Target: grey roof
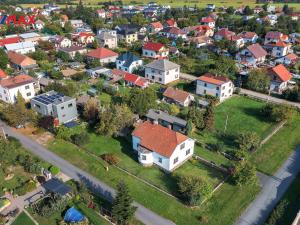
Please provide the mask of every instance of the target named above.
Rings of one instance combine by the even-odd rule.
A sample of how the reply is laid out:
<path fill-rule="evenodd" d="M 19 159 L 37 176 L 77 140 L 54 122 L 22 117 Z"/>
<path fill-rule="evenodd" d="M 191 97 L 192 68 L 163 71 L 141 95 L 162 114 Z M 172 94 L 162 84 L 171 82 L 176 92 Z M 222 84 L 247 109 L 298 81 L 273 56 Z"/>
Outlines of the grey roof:
<path fill-rule="evenodd" d="M 133 62 L 140 60 L 140 58 L 133 54 L 129 52 L 127 52 L 123 54 L 118 57 L 117 60 L 121 61 L 125 61 L 126 62 L 122 65 L 125 67 L 129 67 Z"/>
<path fill-rule="evenodd" d="M 70 187 L 58 179 L 57 178 L 53 178 L 49 180 L 42 185 L 48 192 L 59 194 L 60 196 L 64 196 L 72 191 L 71 187 Z"/>
<path fill-rule="evenodd" d="M 14 51 L 19 49 L 30 48 L 34 47 L 34 46 L 33 42 L 19 42 L 21 43 L 7 44 L 6 43 L 5 48 L 9 51 Z"/>
<path fill-rule="evenodd" d="M 178 68 L 180 68 L 180 65 L 177 64 L 165 59 L 161 59 L 153 61 L 152 62 L 144 66 L 147 67 L 163 71 L 166 71 Z"/>
<path fill-rule="evenodd" d="M 24 33 L 19 35 L 20 37 L 24 39 L 27 38 L 39 37 L 41 36 L 37 33 L 33 32 L 29 33 Z"/>
<path fill-rule="evenodd" d="M 107 32 L 102 32 L 101 34 L 97 36 L 98 39 L 103 40 L 112 39 L 117 37 L 113 35 L 112 35 Z"/>
<path fill-rule="evenodd" d="M 64 102 L 66 102 L 72 99 L 71 97 L 65 96 L 62 94 L 52 90 L 48 92 L 34 97 L 32 100 L 34 100 L 42 104 L 47 105 L 53 104 L 54 105 L 58 105 Z"/>
<path fill-rule="evenodd" d="M 169 114 L 159 110 L 150 109 L 146 115 L 146 117 L 151 119 L 154 120 L 163 120 L 168 122 L 172 124 L 177 124 L 185 127 L 187 124 L 188 123 L 184 120 L 180 118 L 170 115 Z"/>

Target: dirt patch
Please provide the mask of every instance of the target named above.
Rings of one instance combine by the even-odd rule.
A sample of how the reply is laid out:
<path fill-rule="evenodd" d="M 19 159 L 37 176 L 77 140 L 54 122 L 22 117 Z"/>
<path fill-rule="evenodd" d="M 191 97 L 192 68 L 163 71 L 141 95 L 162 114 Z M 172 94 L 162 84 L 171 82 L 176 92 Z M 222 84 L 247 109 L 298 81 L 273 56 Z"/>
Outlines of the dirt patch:
<path fill-rule="evenodd" d="M 31 125 L 24 127 L 26 128 L 15 129 L 16 132 L 22 133 L 22 134 L 27 136 L 31 138 L 37 142 L 42 145 L 44 145 L 54 138 L 53 134 L 47 131 L 42 130 L 33 126 L 29 126 Z"/>

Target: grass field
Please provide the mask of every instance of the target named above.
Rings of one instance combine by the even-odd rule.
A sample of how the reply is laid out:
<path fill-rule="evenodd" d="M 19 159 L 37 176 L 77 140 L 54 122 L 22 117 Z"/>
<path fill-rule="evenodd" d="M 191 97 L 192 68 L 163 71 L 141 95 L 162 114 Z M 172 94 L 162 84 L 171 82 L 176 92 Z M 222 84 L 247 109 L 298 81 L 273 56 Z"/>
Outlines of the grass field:
<path fill-rule="evenodd" d="M 231 6 L 236 7 L 250 5 L 248 6 L 254 7 L 257 5 L 255 0 L 215 0 L 211 1 L 191 0 L 158 0 L 154 2 L 157 2 L 158 4 L 165 5 L 169 5 L 172 7 L 183 7 L 184 5 L 192 7 L 196 5 L 197 7 L 201 8 L 205 8 L 207 4 L 212 3 L 216 5 L 216 7 L 220 7 L 222 6 L 227 7 Z M 107 0 L 85 0 L 81 1 L 87 6 L 94 7 L 100 7 L 102 6 L 98 4 Z M 153 2 L 150 0 L 146 1 L 136 0 L 124 0 L 122 4 L 129 5 L 140 5 L 145 4 L 149 2 Z M 22 4 L 23 7 L 41 7 L 44 5 L 42 4 Z M 292 7 L 297 8 L 295 9 L 300 10 L 300 3 L 290 3 L 289 6 Z M 281 7 L 285 4 L 279 3 L 277 4 L 273 4 L 279 7 Z M 76 1 L 72 1 L 73 3 L 77 3 L 80 1 L 78 0 Z M 61 7 L 65 7 L 64 3 Z"/>
<path fill-rule="evenodd" d="M 23 211 L 12 224 L 13 225 L 35 225 L 35 224 Z"/>
<path fill-rule="evenodd" d="M 286 125 L 277 133 L 264 145 L 259 149 L 252 155 L 251 160 L 256 166 L 258 170 L 267 174 L 274 174 L 276 171 L 295 149 L 300 143 L 300 115 L 298 115 Z"/>
<path fill-rule="evenodd" d="M 199 218 L 204 216 L 207 221 L 206 225 L 214 225 L 233 224 L 237 217 L 253 199 L 258 190 L 253 187 L 247 187 L 241 188 L 227 184 L 223 186 L 214 194 L 213 198 L 199 208 L 191 209 L 178 201 L 154 189 L 130 176 L 127 175 L 113 167 L 109 167 L 109 171 L 106 171 L 101 162 L 94 157 L 89 155 L 84 151 L 73 145 L 69 145 L 57 144 L 57 142 L 53 142 L 48 145 L 49 149 L 63 158 L 82 169 L 90 173 L 110 186 L 115 187 L 120 180 L 124 180 L 128 185 L 131 193 L 134 193 L 133 196 L 135 200 L 150 209 L 173 221 L 179 225 L 186 225 L 186 221 L 189 221 L 189 225 L 199 224 Z M 218 218 L 214 217 L 218 211 Z M 191 173 L 194 171 L 188 171 Z"/>

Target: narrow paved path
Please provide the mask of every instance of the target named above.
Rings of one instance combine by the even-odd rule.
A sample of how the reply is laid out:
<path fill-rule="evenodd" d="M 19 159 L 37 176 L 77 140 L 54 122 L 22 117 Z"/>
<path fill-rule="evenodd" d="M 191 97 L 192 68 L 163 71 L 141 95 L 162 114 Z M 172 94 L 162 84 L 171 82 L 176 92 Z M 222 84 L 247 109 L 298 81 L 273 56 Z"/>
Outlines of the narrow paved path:
<path fill-rule="evenodd" d="M 285 192 L 288 188 L 291 183 L 295 178 L 300 171 L 300 146 L 299 146 L 276 173 L 275 175 L 267 178 L 265 176 L 262 186 L 262 190 L 253 202 L 249 206 L 236 223 L 236 225 L 262 225 L 266 220 L 273 209 L 283 196 Z"/>
<path fill-rule="evenodd" d="M 300 103 L 293 102 L 278 98 L 270 96 L 269 95 L 257 92 L 245 89 L 241 89 L 241 92 L 239 93 L 262 100 L 271 102 L 281 104 L 286 104 L 294 106 L 300 108 Z"/>
<path fill-rule="evenodd" d="M 182 73 L 181 71 L 180 76 L 180 78 L 186 80 L 190 81 L 194 81 L 197 80 L 198 77 L 195 76 L 190 74 Z"/>
<path fill-rule="evenodd" d="M 62 172 L 75 180 L 84 182 L 93 192 L 104 196 L 108 199 L 112 200 L 112 198 L 115 194 L 115 190 L 93 176 L 73 165 L 67 161 L 61 158 L 47 149 L 28 137 L 15 131 L 2 122 L 0 120 L 0 126 L 2 126 L 7 134 L 18 139 L 26 149 L 42 159 L 56 166 L 60 167 Z M 141 204 L 135 202 L 134 205 L 138 207 L 135 215 L 137 219 L 144 223 L 146 225 L 176 225 L 173 222 L 162 217 L 141 205 Z"/>

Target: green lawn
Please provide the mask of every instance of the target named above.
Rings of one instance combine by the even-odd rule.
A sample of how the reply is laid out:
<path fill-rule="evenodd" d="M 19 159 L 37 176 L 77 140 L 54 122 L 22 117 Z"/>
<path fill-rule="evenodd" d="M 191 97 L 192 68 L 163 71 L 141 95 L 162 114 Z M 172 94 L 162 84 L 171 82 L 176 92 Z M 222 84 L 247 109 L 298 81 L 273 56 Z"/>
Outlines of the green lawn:
<path fill-rule="evenodd" d="M 26 213 L 22 212 L 12 224 L 13 225 L 35 225 L 35 223 L 28 217 Z"/>
<path fill-rule="evenodd" d="M 48 148 L 73 164 L 90 173 L 114 188 L 120 180 L 124 180 L 128 185 L 131 193 L 132 193 L 135 200 L 150 209 L 173 221 L 179 225 L 185 225 L 188 220 L 190 225 L 199 224 L 199 217 L 206 217 L 208 225 L 233 224 L 238 215 L 241 213 L 252 200 L 254 195 L 258 191 L 252 187 L 246 187 L 243 189 L 227 184 L 223 186 L 216 192 L 214 194 L 213 198 L 199 208 L 193 209 L 187 207 L 179 201 L 164 194 L 156 190 L 128 175 L 127 175 L 113 167 L 109 166 L 109 171 L 106 171 L 102 164 L 103 162 L 81 150 L 74 145 L 69 144 L 58 140 L 49 144 Z M 194 166 L 189 168 L 190 164 L 186 164 L 186 167 L 179 168 L 178 173 L 180 169 L 193 173 Z M 218 218 L 215 216 L 218 211 Z M 105 145 L 110 147 L 110 144 Z M 115 147 L 110 148 L 114 149 Z"/>
<path fill-rule="evenodd" d="M 292 224 L 298 212 L 299 212 L 300 204 L 299 197 L 300 199 L 300 176 L 298 175 L 294 181 L 292 183 L 286 192 L 281 200 L 281 202 L 284 200 L 288 202 L 288 205 L 286 209 L 284 210 L 283 215 L 277 222 L 275 225 L 288 224 Z"/>
<path fill-rule="evenodd" d="M 251 160 L 256 166 L 258 170 L 268 174 L 274 174 L 279 168 L 300 143 L 300 115 L 297 115 L 295 118 L 282 128 L 265 144 L 252 155 Z"/>

